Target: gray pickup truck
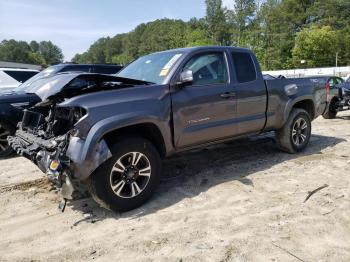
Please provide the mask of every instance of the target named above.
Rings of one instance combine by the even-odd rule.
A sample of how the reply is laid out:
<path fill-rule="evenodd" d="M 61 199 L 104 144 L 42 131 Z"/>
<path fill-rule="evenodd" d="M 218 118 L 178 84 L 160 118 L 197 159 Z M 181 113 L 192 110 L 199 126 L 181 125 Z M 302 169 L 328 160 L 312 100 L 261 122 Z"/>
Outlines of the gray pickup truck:
<path fill-rule="evenodd" d="M 311 121 L 326 111 L 331 97 L 324 85 L 307 79 L 288 79 L 264 80 L 256 57 L 250 50 L 232 47 L 195 47 L 160 52 L 144 56 L 131 63 L 115 76 L 84 73 L 67 73 L 58 75 L 37 84 L 42 86 L 36 89 L 36 94 L 42 101 L 24 112 L 24 116 L 15 135 L 8 139 L 11 146 L 20 154 L 30 159 L 58 185 L 65 199 L 71 199 L 75 191 L 87 188 L 96 201 L 113 210 L 124 211 L 138 207 L 151 197 L 154 192 L 162 174 L 162 163 L 161 159 L 184 151 L 246 136 L 272 131 L 276 132 L 276 143 L 279 148 L 289 153 L 295 153 L 303 150 L 308 144 L 311 134 Z"/>

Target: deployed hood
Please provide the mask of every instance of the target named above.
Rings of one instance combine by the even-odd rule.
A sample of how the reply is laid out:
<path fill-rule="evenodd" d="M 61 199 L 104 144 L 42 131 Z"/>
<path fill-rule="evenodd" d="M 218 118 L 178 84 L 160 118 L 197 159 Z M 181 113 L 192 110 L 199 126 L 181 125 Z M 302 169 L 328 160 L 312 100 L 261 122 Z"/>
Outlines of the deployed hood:
<path fill-rule="evenodd" d="M 64 93 L 72 96 L 90 92 L 102 91 L 107 89 L 111 89 L 124 86 L 145 85 L 152 84 L 149 82 L 138 80 L 125 78 L 109 75 L 100 74 L 82 73 L 76 73 L 72 72 L 70 73 L 66 73 L 58 74 L 48 78 L 41 79 L 35 82 L 27 92 L 28 93 L 35 93 L 43 101 L 56 95 L 62 94 Z"/>

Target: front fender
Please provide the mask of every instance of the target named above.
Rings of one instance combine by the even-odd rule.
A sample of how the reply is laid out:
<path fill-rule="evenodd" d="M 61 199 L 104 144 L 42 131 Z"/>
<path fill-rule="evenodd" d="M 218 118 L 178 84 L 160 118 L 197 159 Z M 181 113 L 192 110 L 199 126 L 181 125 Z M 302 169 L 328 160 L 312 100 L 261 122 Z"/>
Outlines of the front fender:
<path fill-rule="evenodd" d="M 168 152 L 172 150 L 171 139 L 171 134 L 169 125 L 169 121 L 163 121 L 154 116 L 147 116 L 139 112 L 134 112 L 132 113 L 121 114 L 104 119 L 96 123 L 90 130 L 86 138 L 87 139 L 82 139 L 74 137 L 71 140 L 67 150 L 67 156 L 74 162 L 72 163 L 74 174 L 78 179 L 83 180 L 87 178 L 94 170 L 104 162 L 109 159 L 112 155 L 103 137 L 107 134 L 118 129 L 139 124 L 153 124 L 157 126 L 161 133 L 164 139 L 166 150 Z"/>
<path fill-rule="evenodd" d="M 155 116 L 147 115 L 143 115 L 142 112 L 133 112 L 114 116 L 107 118 L 96 123 L 91 129 L 88 134 L 83 152 L 83 156 L 87 155 L 87 154 L 96 143 L 106 134 L 116 130 L 122 128 L 139 124 L 144 124 L 148 123 L 153 124 L 158 127 L 163 137 L 166 144 L 166 149 L 170 149 L 169 144 L 167 146 L 167 141 L 171 141 L 170 137 L 171 137 L 169 122 L 166 120 L 162 120 Z"/>

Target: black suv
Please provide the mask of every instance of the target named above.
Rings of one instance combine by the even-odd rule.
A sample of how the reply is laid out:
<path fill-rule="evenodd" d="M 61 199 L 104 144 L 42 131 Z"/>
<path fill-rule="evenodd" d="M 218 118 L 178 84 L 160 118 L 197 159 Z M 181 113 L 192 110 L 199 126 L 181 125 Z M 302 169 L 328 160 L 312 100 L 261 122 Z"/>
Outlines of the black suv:
<path fill-rule="evenodd" d="M 47 78 L 60 73 L 71 72 L 82 72 L 106 74 L 115 74 L 121 70 L 122 66 L 116 65 L 94 64 L 79 64 L 63 63 L 65 64 L 60 64 L 49 67 L 32 77 L 22 84 L 12 90 L 0 93 L 0 157 L 4 157 L 8 156 L 13 152 L 7 141 L 7 135 L 14 134 L 18 122 L 21 121 L 23 114 L 23 109 L 28 108 L 41 101 L 39 97 L 35 94 L 36 88 L 35 82 L 39 81 L 40 79 Z"/>

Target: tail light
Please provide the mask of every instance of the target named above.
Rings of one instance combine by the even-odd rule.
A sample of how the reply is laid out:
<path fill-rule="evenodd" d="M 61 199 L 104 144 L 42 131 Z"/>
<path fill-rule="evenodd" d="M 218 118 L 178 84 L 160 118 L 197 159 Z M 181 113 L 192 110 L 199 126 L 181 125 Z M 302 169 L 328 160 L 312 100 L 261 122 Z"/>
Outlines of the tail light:
<path fill-rule="evenodd" d="M 327 82 L 325 86 L 326 94 L 326 101 L 329 102 L 330 102 L 330 84 L 328 83 Z"/>

